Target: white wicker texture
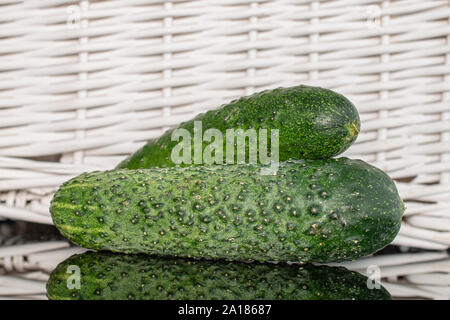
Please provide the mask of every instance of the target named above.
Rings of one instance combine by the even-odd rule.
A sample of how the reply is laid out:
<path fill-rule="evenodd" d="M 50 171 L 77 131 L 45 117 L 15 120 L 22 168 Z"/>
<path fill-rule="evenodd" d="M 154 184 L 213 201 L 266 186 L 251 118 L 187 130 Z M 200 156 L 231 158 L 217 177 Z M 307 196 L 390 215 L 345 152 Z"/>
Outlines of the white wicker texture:
<path fill-rule="evenodd" d="M 407 207 L 403 226 L 395 244 L 443 251 L 450 246 L 450 5 L 448 0 L 390 0 L 339 0 L 335 1 L 285 0 L 272 1 L 258 0 L 142 1 L 0 0 L 0 189 L 0 218 L 30 221 L 51 224 L 48 207 L 52 194 L 60 183 L 84 171 L 110 168 L 149 139 L 158 136 L 168 128 L 234 98 L 268 88 L 301 84 L 317 85 L 334 89 L 348 96 L 357 106 L 362 118 L 362 131 L 357 142 L 345 155 L 363 159 L 381 168 L 396 180 Z"/>
<path fill-rule="evenodd" d="M 374 275 L 371 271 L 374 265 L 379 268 L 380 281 L 395 299 L 433 299 L 446 300 L 450 299 L 450 259 L 447 252 L 436 252 L 428 253 L 383 255 L 364 258 L 354 262 L 337 264 L 370 276 Z M 68 243 L 63 241 L 43 242 L 36 244 L 28 244 L 16 245 L 0 248 L 0 299 L 46 299 L 45 285 L 49 274 L 56 266 L 60 262 L 74 254 L 84 252 L 85 248 L 73 247 L 67 248 Z"/>

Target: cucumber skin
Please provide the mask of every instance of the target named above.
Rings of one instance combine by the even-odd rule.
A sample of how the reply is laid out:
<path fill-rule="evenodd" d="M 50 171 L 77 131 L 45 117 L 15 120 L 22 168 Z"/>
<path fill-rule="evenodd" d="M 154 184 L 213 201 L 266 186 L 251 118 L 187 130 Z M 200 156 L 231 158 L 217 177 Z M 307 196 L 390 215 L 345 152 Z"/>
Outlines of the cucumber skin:
<path fill-rule="evenodd" d="M 259 175 L 259 165 L 242 165 L 172 168 L 159 168 L 85 173 L 64 183 L 55 194 L 50 209 L 54 223 L 65 237 L 76 244 L 89 249 L 129 253 L 140 253 L 192 257 L 220 258 L 234 260 L 328 262 L 351 260 L 374 253 L 389 244 L 399 231 L 403 207 L 403 203 L 392 180 L 382 171 L 360 160 L 340 158 L 321 160 L 294 160 L 281 163 L 277 175 Z"/>
<path fill-rule="evenodd" d="M 328 89 L 300 85 L 300 86 L 262 91 L 253 95 L 241 98 L 223 106 L 219 109 L 200 114 L 192 120 L 181 124 L 179 128 L 187 129 L 193 138 L 194 121 L 202 121 L 202 132 L 210 128 L 215 128 L 223 133 L 224 141 L 224 156 L 225 154 L 225 133 L 227 128 L 246 130 L 253 127 L 258 132 L 259 128 L 270 129 L 279 129 L 279 162 L 291 159 L 326 159 L 337 155 L 345 151 L 356 139 L 360 129 L 360 122 L 359 115 L 355 107 L 346 97 Z M 151 140 L 144 146 L 119 164 L 116 168 L 126 168 L 131 169 L 157 167 L 170 167 L 175 166 L 171 159 L 171 151 L 179 142 L 171 140 L 173 129 L 167 131 L 157 139 Z M 211 142 L 203 142 L 202 151 L 207 145 Z"/>
<path fill-rule="evenodd" d="M 142 255 L 128 255 L 105 253 L 88 252 L 83 254 L 75 255 L 60 263 L 52 273 L 47 284 L 47 297 L 52 300 L 173 300 L 258 300 L 262 299 L 273 300 L 285 299 L 296 300 L 391 300 L 389 292 L 384 288 L 370 290 L 367 286 L 367 278 L 359 273 L 350 271 L 342 267 L 315 266 L 310 264 L 301 265 L 249 263 L 163 258 L 159 258 Z M 69 266 L 79 266 L 81 274 L 79 289 L 67 289 L 67 279 L 73 275 L 67 272 Z"/>

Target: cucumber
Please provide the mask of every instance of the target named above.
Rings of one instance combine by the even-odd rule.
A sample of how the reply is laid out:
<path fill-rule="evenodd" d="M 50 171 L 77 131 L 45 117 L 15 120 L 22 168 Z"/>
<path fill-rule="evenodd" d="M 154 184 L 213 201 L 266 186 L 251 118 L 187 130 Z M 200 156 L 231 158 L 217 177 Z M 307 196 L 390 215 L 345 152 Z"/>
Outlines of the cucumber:
<path fill-rule="evenodd" d="M 263 91 L 247 97 L 243 97 L 219 108 L 199 115 L 192 120 L 181 124 L 179 128 L 186 129 L 194 138 L 194 121 L 201 121 L 202 133 L 211 128 L 219 130 L 223 135 L 223 161 L 216 161 L 215 164 L 232 164 L 226 158 L 226 129 L 255 129 L 257 133 L 261 129 L 267 129 L 267 135 L 270 139 L 269 130 L 279 129 L 279 161 L 284 161 L 290 159 L 323 159 L 335 156 L 345 151 L 356 139 L 360 129 L 360 121 L 358 113 L 354 106 L 346 97 L 328 89 L 300 85 L 300 86 Z M 175 166 L 171 156 L 173 148 L 181 141 L 172 141 L 173 129 L 166 132 L 158 139 L 150 140 L 147 144 L 117 166 L 117 168 L 126 168 L 131 169 L 157 167 L 170 167 Z M 205 149 L 212 142 L 198 141 L 202 151 L 198 154 L 200 160 L 195 163 L 193 141 L 191 138 L 191 152 L 190 163 L 182 163 L 181 165 L 211 164 L 201 158 Z M 257 152 L 263 153 L 265 157 L 268 152 L 260 150 L 258 143 Z M 248 143 L 245 150 L 248 156 Z M 271 144 L 267 141 L 269 152 Z M 257 163 L 264 163 L 259 158 Z M 234 163 L 238 163 L 235 156 Z M 234 149 L 236 155 L 238 150 Z"/>
<path fill-rule="evenodd" d="M 192 257 L 220 258 L 234 260 L 325 262 L 351 260 L 374 253 L 391 242 L 399 231 L 403 207 L 403 203 L 392 180 L 382 171 L 360 160 L 340 158 L 320 160 L 291 160 L 280 164 L 276 175 L 260 175 L 260 165 L 226 165 L 120 170 L 85 173 L 64 183 L 54 195 L 50 209 L 54 224 L 67 239 L 85 248 L 127 253 L 140 253 Z"/>
<path fill-rule="evenodd" d="M 342 267 L 315 266 L 308 264 L 300 265 L 249 263 L 161 258 L 139 255 L 129 255 L 89 252 L 83 254 L 75 255 L 60 263 L 52 273 L 47 284 L 47 297 L 53 300 L 96 300 L 100 299 L 115 300 L 180 300 L 211 300 L 215 299 L 226 300 L 256 300 L 261 299 L 272 300 L 285 299 L 306 300 L 339 299 L 378 300 L 391 299 L 390 293 L 380 285 L 369 290 L 366 277 L 356 272 L 352 272 Z M 74 266 L 80 268 L 79 287 L 77 288 L 76 276 Z"/>

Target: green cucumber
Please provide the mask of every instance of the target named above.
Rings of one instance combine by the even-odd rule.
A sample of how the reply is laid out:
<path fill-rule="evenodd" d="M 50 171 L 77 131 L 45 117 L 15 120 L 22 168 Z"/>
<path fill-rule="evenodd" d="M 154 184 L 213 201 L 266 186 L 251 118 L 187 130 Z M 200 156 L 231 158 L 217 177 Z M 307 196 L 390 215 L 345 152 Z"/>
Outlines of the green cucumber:
<path fill-rule="evenodd" d="M 368 289 L 368 279 L 364 276 L 341 267 L 316 266 L 308 264 L 302 265 L 249 263 L 161 258 L 139 255 L 128 255 L 88 252 L 83 254 L 75 255 L 60 263 L 52 273 L 47 284 L 47 296 L 53 300 L 97 300 L 101 299 L 112 300 L 216 300 L 252 300 L 267 299 L 273 300 L 284 299 L 307 300 L 348 300 L 352 299 L 365 300 L 379 300 L 392 299 L 389 293 L 383 286 Z M 79 287 L 77 284 L 74 266 L 79 268 Z"/>
<path fill-rule="evenodd" d="M 201 128 L 202 132 L 212 128 L 219 130 L 223 135 L 223 161 L 215 161 L 216 164 L 231 163 L 226 158 L 226 129 L 256 130 L 267 129 L 267 135 L 270 139 L 269 130 L 279 129 L 279 161 L 284 161 L 290 159 L 323 159 L 335 156 L 345 151 L 356 139 L 360 129 L 360 121 L 358 113 L 353 104 L 345 97 L 331 90 L 318 87 L 302 86 L 262 91 L 253 95 L 235 100 L 217 109 L 199 115 L 192 120 L 181 124 L 177 129 L 186 129 L 194 138 L 194 121 L 201 121 Z M 120 163 L 117 168 L 126 168 L 131 169 L 157 167 L 171 167 L 176 165 L 172 159 L 172 151 L 180 140 L 172 141 L 173 129 L 164 133 L 160 138 L 152 140 L 128 158 Z M 196 156 L 202 156 L 205 149 L 211 142 L 204 142 L 200 137 L 201 154 Z M 189 158 L 191 163 L 181 165 L 191 165 L 200 164 L 194 161 L 195 154 Z M 200 157 L 201 164 L 209 164 Z M 270 154 L 270 144 L 267 140 L 267 144 Z M 195 148 L 191 146 L 191 151 L 193 155 Z M 257 150 L 259 155 L 260 149 L 258 144 Z M 246 150 L 248 156 L 248 144 Z"/>
<path fill-rule="evenodd" d="M 323 262 L 351 260 L 371 254 L 389 244 L 399 231 L 403 207 L 403 203 L 392 180 L 382 171 L 360 160 L 340 158 L 320 160 L 292 160 L 281 163 L 275 175 L 260 175 L 260 165 L 227 165 L 121 170 L 85 173 L 64 183 L 55 194 L 50 209 L 54 224 L 67 239 L 86 248 L 127 253 L 141 253 L 193 257 L 221 258 L 235 260 Z"/>

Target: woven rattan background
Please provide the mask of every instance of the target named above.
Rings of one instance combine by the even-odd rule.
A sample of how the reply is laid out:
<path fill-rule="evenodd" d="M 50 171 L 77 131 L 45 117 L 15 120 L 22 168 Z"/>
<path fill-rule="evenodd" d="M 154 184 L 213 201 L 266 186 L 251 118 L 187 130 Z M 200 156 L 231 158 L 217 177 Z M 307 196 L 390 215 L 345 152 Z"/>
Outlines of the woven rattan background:
<path fill-rule="evenodd" d="M 158 136 L 171 126 L 237 97 L 267 88 L 295 85 L 300 83 L 328 87 L 348 96 L 358 108 L 362 121 L 362 131 L 357 142 L 345 155 L 363 159 L 383 169 L 395 180 L 407 207 L 402 230 L 394 243 L 413 247 L 442 250 L 450 247 L 450 0 L 375 1 L 368 0 L 328 1 L 257 1 L 241 0 L 167 1 L 129 1 L 0 0 L 0 218 L 52 224 L 47 208 L 52 194 L 60 183 L 84 171 L 110 168 L 149 139 Z"/>

